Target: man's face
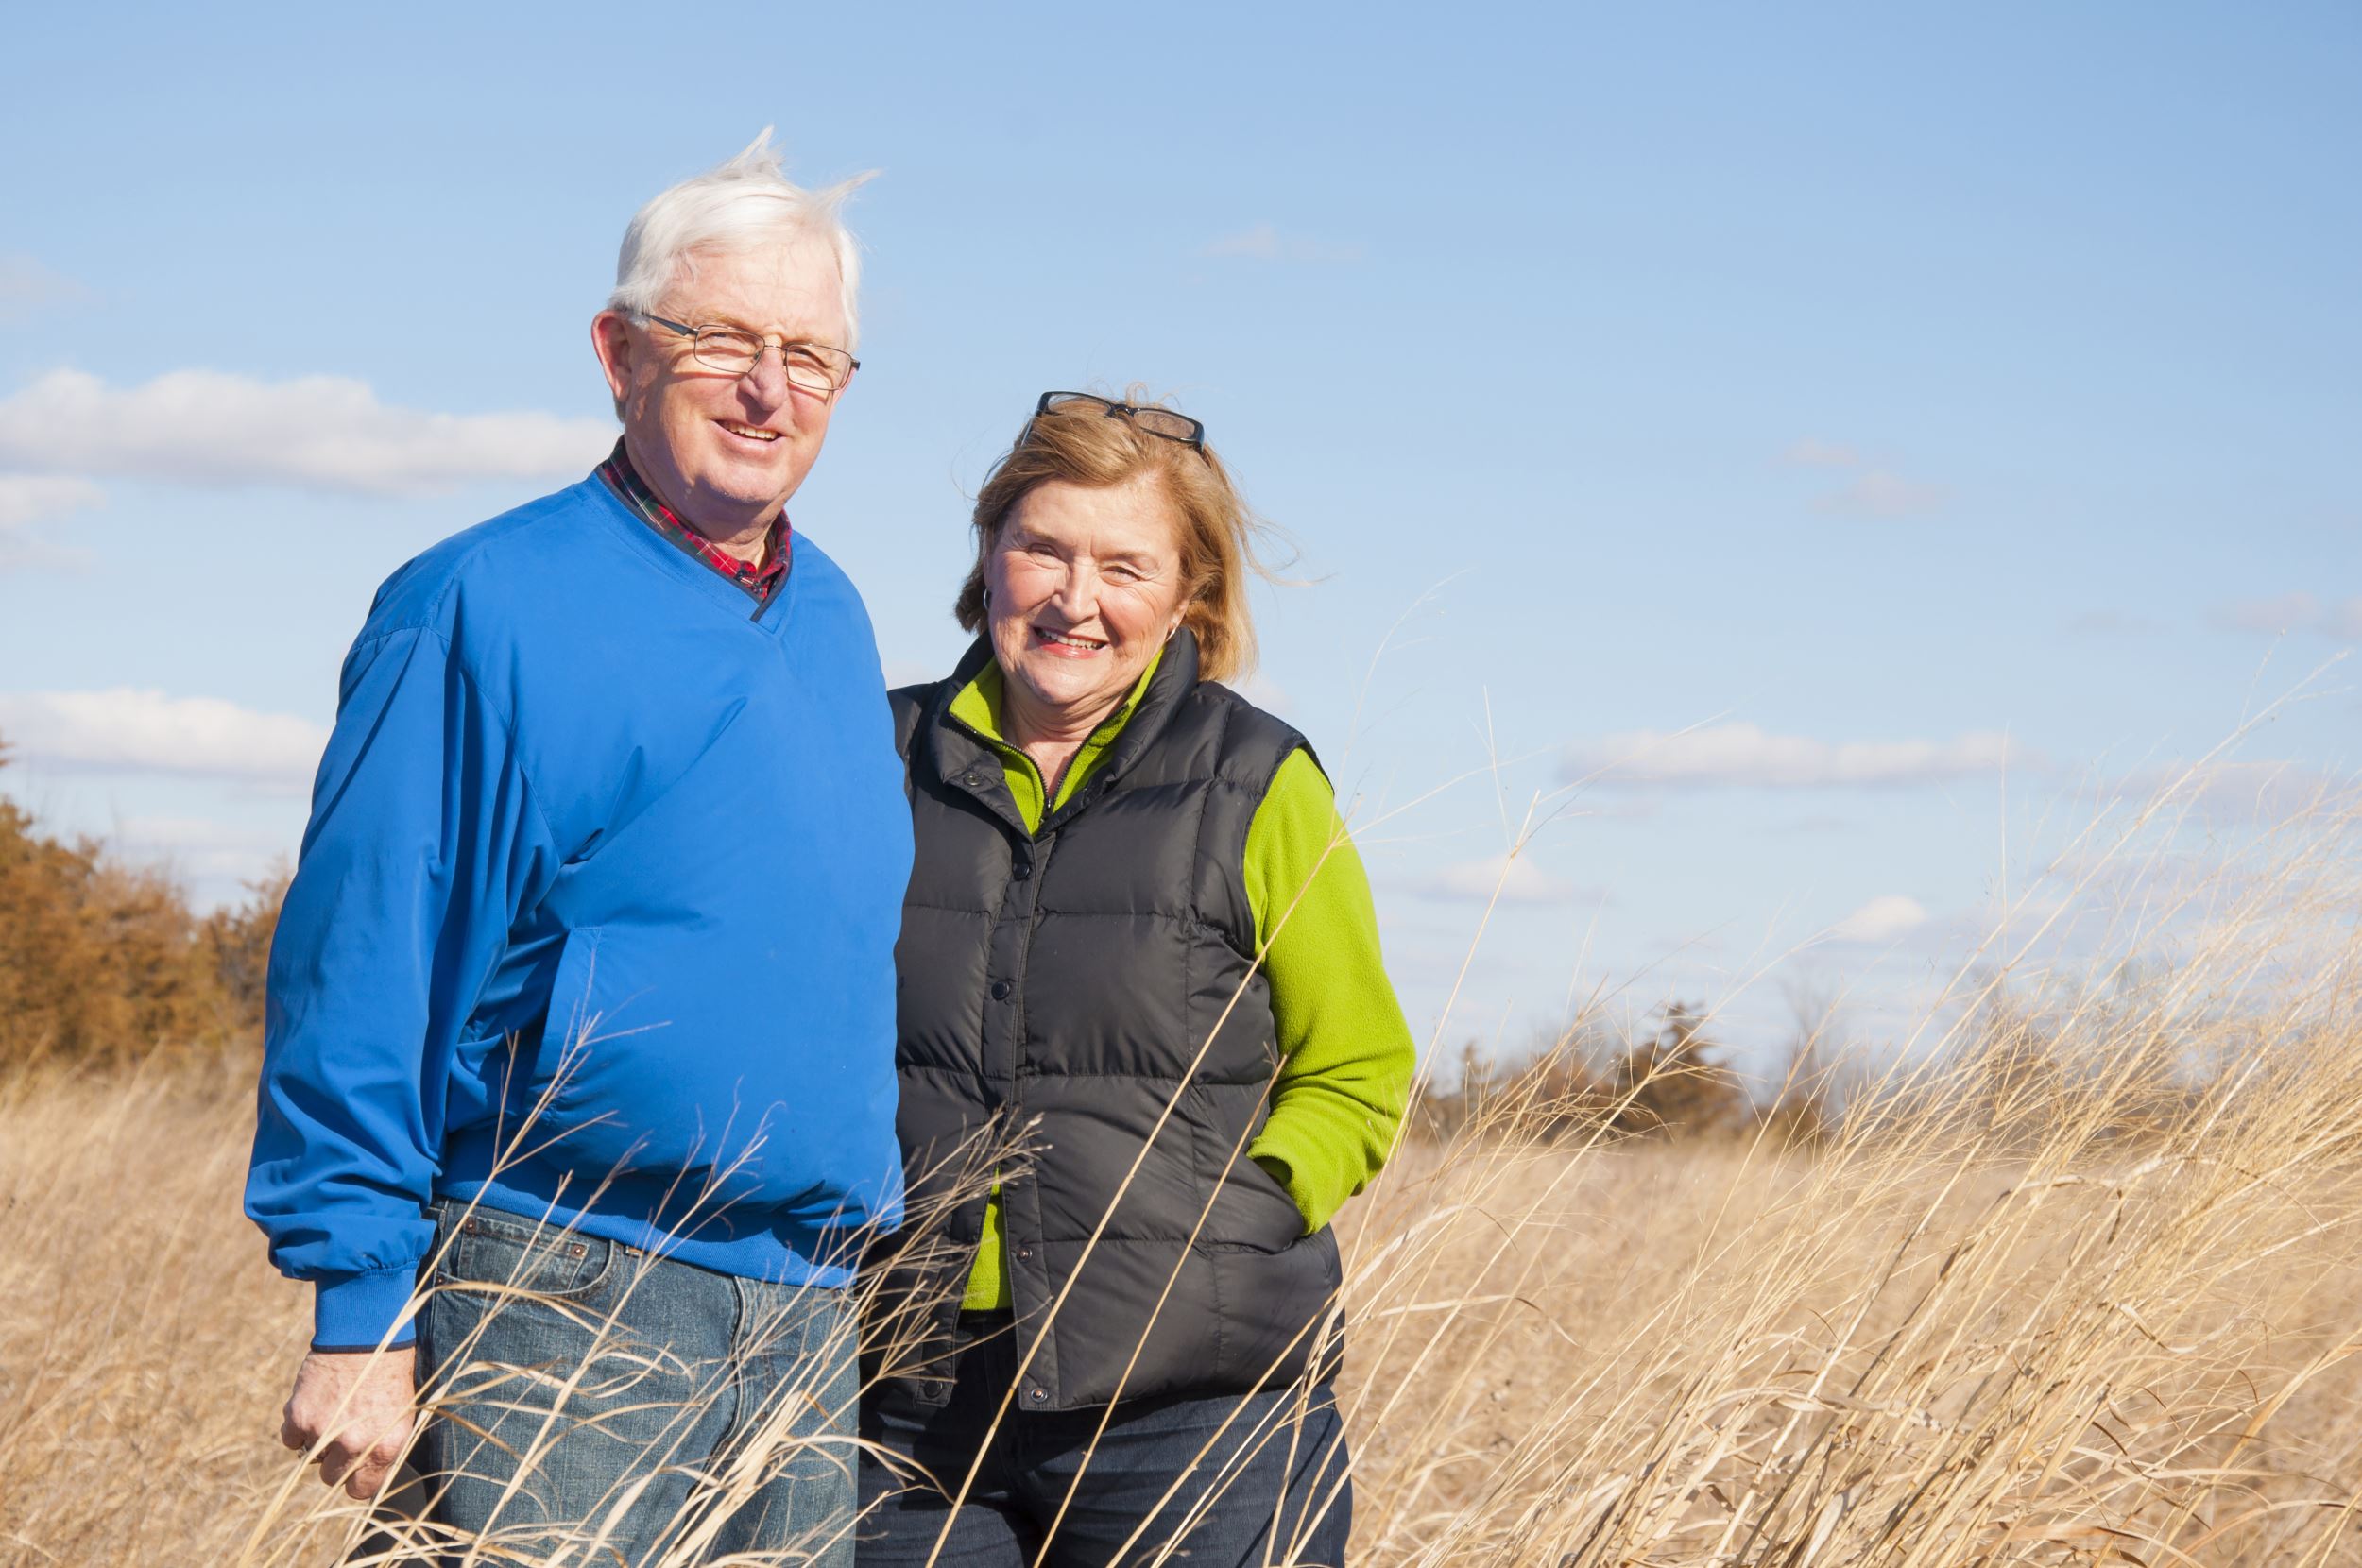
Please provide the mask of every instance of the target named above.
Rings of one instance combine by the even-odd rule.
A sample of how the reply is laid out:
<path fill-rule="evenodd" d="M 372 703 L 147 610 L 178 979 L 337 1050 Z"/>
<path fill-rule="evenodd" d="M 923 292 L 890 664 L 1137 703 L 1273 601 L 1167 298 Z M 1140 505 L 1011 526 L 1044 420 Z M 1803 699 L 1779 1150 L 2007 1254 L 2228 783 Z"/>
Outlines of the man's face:
<path fill-rule="evenodd" d="M 657 493 L 703 534 L 727 539 L 763 525 L 796 490 L 819 452 L 837 395 L 790 385 L 779 353 L 766 349 L 752 369 L 739 375 L 708 366 L 693 357 L 691 340 L 660 326 L 604 311 L 594 320 L 594 343 L 620 408 L 629 457 Z M 694 252 L 652 314 L 690 326 L 728 325 L 765 338 L 847 346 L 838 267 L 827 247 L 814 242 L 739 253 Z"/>

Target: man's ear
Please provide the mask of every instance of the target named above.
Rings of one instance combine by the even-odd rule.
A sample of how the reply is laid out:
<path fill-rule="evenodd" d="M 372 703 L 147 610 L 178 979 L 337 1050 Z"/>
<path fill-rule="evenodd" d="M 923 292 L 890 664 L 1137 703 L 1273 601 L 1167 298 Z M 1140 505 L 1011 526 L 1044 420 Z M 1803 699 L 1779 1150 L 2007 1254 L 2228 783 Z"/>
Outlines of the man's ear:
<path fill-rule="evenodd" d="M 591 323 L 593 347 L 620 413 L 625 393 L 631 383 L 635 347 L 625 314 L 612 310 L 603 310 L 594 315 Z"/>

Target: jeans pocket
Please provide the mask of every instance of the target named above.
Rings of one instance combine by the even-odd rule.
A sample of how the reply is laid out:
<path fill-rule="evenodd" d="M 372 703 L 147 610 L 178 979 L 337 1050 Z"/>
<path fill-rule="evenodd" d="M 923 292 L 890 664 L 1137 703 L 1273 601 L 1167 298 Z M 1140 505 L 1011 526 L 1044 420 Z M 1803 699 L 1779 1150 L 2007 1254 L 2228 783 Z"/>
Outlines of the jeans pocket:
<path fill-rule="evenodd" d="M 551 1222 L 478 1207 L 471 1209 L 454 1207 L 445 1217 L 446 1236 L 435 1282 L 449 1291 L 511 1305 L 534 1303 L 598 1307 L 608 1292 L 619 1249 L 604 1238 L 586 1236 Z"/>

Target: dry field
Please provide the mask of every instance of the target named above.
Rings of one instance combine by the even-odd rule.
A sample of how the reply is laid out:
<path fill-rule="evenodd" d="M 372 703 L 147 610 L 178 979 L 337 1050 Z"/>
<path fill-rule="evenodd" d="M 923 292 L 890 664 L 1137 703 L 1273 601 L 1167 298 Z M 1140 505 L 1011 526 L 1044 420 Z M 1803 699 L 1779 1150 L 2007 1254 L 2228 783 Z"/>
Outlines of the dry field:
<path fill-rule="evenodd" d="M 1356 1451 L 1356 1560 L 1368 1564 L 1666 1565 L 2362 1564 L 2352 1510 L 2362 1460 L 2362 980 L 2349 823 L 2304 849 L 2305 877 L 2247 875 L 2133 932 L 2172 931 L 2172 964 L 2104 964 L 2080 991 L 2003 992 L 2000 980 L 1910 1049 L 1858 1063 L 1846 1116 L 1808 1141 L 1754 1133 L 1663 1141 L 1613 1135 L 1613 1108 L 1541 1104 L 1556 1076 L 1532 1073 L 1410 1145 L 1348 1216 L 1347 1413 Z M 26 1076 L 0 1086 L 0 1563 L 254 1565 L 331 1562 L 359 1535 L 358 1508 L 304 1478 L 274 1437 L 306 1319 L 301 1290 L 276 1278 L 236 1206 L 251 1115 L 242 1073 L 227 1065 L 200 1082 L 184 1067 L 143 1078 Z M 600 1561 L 592 1549 L 517 1541 L 477 1561 Z"/>
<path fill-rule="evenodd" d="M 1587 1148 L 1521 1141 L 1514 1106 L 1448 1147 L 1412 1146 L 1354 1218 L 1350 1381 L 1361 1560 L 1372 1563 L 2362 1562 L 2346 1510 L 2362 1460 L 2362 1386 L 2350 1356 L 2362 1334 L 2362 1036 L 2297 1040 L 2128 1135 L 2103 1087 L 2029 1143 L 1990 1099 L 1931 1099 L 1812 1152 L 1730 1142 Z M 163 1083 L 21 1087 L 0 1114 L 0 1560 L 78 1565 L 333 1561 L 352 1513 L 317 1486 L 289 1487 L 292 1462 L 271 1440 L 305 1317 L 300 1291 L 274 1277 L 235 1205 L 248 1120 L 243 1097 Z"/>

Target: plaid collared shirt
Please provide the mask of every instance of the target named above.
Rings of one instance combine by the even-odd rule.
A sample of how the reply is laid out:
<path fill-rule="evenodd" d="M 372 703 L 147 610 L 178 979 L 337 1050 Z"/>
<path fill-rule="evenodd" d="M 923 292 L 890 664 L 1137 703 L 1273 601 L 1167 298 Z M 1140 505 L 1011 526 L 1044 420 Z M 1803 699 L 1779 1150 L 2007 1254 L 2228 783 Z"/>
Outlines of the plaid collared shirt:
<path fill-rule="evenodd" d="M 700 560 L 747 592 L 759 604 L 766 604 L 788 576 L 792 552 L 792 529 L 783 511 L 772 523 L 765 541 L 764 563 L 760 568 L 732 556 L 690 526 L 656 495 L 632 466 L 620 437 L 610 455 L 594 472 L 628 507 L 686 554 Z"/>

